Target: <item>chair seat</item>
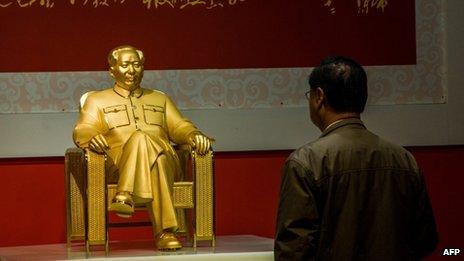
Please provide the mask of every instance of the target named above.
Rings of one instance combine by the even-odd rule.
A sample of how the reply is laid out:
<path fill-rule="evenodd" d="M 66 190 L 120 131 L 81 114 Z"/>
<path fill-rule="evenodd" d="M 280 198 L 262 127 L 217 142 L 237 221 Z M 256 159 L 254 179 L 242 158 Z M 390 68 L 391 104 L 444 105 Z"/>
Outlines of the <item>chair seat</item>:
<path fill-rule="evenodd" d="M 189 181 L 183 181 L 179 182 L 174 182 L 173 187 L 173 204 L 175 208 L 194 208 L 194 201 L 193 192 L 194 188 L 193 186 L 193 182 Z M 107 199 L 108 203 L 107 205 L 109 209 L 112 200 L 117 192 L 117 184 L 110 184 L 107 186 L 108 192 L 107 190 L 108 195 Z M 140 205 L 136 204 L 136 207 L 143 207 L 144 204 Z"/>

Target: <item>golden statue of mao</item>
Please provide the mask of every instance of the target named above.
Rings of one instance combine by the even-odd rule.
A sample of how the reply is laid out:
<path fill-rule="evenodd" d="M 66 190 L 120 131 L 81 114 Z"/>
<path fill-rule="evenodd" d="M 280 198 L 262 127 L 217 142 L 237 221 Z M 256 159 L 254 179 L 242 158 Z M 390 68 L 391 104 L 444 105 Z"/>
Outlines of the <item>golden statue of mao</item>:
<path fill-rule="evenodd" d="M 143 76 L 144 53 L 131 46 L 122 46 L 114 49 L 108 55 L 111 76 L 115 79 L 115 85 L 111 88 L 91 93 L 82 108 L 73 133 L 74 142 L 81 148 L 89 148 L 98 153 L 104 153 L 113 162 L 119 173 L 117 192 L 110 207 L 120 216 L 127 217 L 132 215 L 135 203 L 145 203 L 148 207 L 155 233 L 157 248 L 161 250 L 174 250 L 183 247 L 174 234 L 178 225 L 172 199 L 172 186 L 180 171 L 179 160 L 170 142 L 178 144 L 189 144 L 200 154 L 205 154 L 210 148 L 213 140 L 204 135 L 187 119 L 183 117 L 171 99 L 160 91 L 141 88 L 140 84 Z"/>

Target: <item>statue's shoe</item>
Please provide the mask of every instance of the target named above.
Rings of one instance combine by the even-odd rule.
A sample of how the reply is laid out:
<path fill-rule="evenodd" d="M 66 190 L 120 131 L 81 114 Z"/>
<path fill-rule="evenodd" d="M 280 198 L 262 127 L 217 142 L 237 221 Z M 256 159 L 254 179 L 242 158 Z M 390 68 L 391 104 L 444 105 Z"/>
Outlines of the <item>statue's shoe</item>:
<path fill-rule="evenodd" d="M 175 251 L 182 248 L 182 244 L 181 243 L 175 235 L 174 233 L 170 232 L 161 232 L 156 238 L 156 246 L 159 251 Z"/>
<path fill-rule="evenodd" d="M 134 211 L 134 202 L 130 194 L 126 192 L 118 192 L 113 199 L 110 208 L 113 212 L 114 210 L 118 216 L 122 217 L 127 218 L 131 217 Z"/>

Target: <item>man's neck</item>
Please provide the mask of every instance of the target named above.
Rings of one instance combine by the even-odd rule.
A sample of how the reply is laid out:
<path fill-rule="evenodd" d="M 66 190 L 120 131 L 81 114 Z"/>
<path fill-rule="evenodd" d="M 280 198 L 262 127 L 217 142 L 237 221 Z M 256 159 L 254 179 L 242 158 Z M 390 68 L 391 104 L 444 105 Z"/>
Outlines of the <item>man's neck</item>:
<path fill-rule="evenodd" d="M 324 119 L 324 124 L 322 130 L 322 131 L 325 130 L 332 125 L 342 120 L 352 118 L 360 118 L 360 114 L 358 113 L 351 112 L 348 112 L 344 113 L 333 113 L 329 114 L 325 120 Z"/>

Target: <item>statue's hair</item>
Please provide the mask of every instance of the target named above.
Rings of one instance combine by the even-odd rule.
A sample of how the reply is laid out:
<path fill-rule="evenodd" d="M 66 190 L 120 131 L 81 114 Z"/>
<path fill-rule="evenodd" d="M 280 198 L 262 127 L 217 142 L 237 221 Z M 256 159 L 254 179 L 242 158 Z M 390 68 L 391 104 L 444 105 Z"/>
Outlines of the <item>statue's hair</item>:
<path fill-rule="evenodd" d="M 116 63 L 118 58 L 119 52 L 124 51 L 132 50 L 136 52 L 137 53 L 142 64 L 144 63 L 145 59 L 143 52 L 140 50 L 135 48 L 135 47 L 128 45 L 122 45 L 124 46 L 119 46 L 111 50 L 109 54 L 108 55 L 108 62 L 110 67 L 114 66 Z"/>

